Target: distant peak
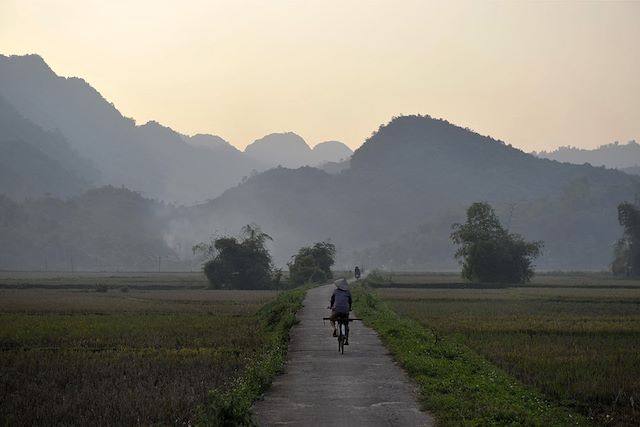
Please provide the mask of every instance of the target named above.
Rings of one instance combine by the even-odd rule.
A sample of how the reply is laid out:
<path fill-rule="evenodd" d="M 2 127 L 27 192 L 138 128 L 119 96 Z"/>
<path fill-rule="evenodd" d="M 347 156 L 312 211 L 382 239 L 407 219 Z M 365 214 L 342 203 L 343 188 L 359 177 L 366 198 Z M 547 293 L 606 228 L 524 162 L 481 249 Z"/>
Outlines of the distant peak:
<path fill-rule="evenodd" d="M 339 162 L 348 159 L 352 156 L 353 152 L 348 146 L 341 142 L 337 141 L 325 141 L 314 146 L 313 151 L 314 160 L 315 164 L 323 164 L 329 162 Z"/>
<path fill-rule="evenodd" d="M 313 147 L 313 151 L 319 148 L 332 146 L 339 147 L 344 147 L 349 150 L 351 151 L 351 149 L 345 144 L 339 141 L 335 140 L 332 140 L 328 141 L 324 141 L 317 144 Z"/>
<path fill-rule="evenodd" d="M 312 150 L 303 138 L 294 132 L 283 132 L 281 133 L 272 133 L 254 141 L 245 148 L 245 152 L 250 152 L 261 147 L 268 147 L 273 146 L 282 147 L 284 146 L 306 150 Z"/>

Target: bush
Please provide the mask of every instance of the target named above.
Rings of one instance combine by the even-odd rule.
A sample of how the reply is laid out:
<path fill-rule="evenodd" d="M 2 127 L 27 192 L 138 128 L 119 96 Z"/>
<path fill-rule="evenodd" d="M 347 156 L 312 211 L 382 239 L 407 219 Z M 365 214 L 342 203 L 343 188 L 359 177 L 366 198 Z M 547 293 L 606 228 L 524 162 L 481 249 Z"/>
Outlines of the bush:
<path fill-rule="evenodd" d="M 487 203 L 478 203 L 471 204 L 467 211 L 467 222 L 463 224 L 454 224 L 451 236 L 454 243 L 460 246 L 455 255 L 462 265 L 462 276 L 472 281 L 487 282 L 511 282 L 522 283 L 528 281 L 533 275 L 532 260 L 540 255 L 543 245 L 542 241 L 527 242 L 520 235 L 507 232 L 501 225 L 492 207 Z"/>
<path fill-rule="evenodd" d="M 289 264 L 290 281 L 295 285 L 300 285 L 306 283 L 318 283 L 326 281 L 332 278 L 331 266 L 334 264 L 334 259 L 336 250 L 333 244 L 326 242 L 319 242 L 310 247 L 304 247 L 300 249 L 298 253 L 292 257 L 294 259 Z"/>
<path fill-rule="evenodd" d="M 267 240 L 272 240 L 270 236 L 260 230 L 257 225 L 252 224 L 243 227 L 242 234 L 239 238 L 227 236 L 222 236 L 208 243 L 201 243 L 193 247 L 194 253 L 201 253 L 205 260 L 203 264 L 203 271 L 213 289 L 262 289 L 274 287 L 280 279 L 280 274 L 273 266 L 271 256 L 265 245 Z"/>

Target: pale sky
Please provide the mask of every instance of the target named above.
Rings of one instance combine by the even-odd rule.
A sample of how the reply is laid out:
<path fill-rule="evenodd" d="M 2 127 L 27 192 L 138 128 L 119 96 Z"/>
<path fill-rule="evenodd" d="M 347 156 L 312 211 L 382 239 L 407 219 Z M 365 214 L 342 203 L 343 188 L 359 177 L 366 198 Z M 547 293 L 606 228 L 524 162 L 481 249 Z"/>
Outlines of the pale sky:
<path fill-rule="evenodd" d="M 268 133 L 290 131 L 300 134 L 311 146 L 325 140 L 340 140 L 355 149 L 381 124 L 400 114 L 428 114 L 503 140 L 526 151 L 548 149 L 563 145 L 592 148 L 612 141 L 640 140 L 640 2 L 400 1 L 284 1 L 254 0 L 240 1 L 0 0 L 0 54 L 39 53 L 58 75 L 83 77 L 126 116 L 142 124 L 152 119 L 186 134 L 205 133 L 218 134 L 240 148 Z"/>

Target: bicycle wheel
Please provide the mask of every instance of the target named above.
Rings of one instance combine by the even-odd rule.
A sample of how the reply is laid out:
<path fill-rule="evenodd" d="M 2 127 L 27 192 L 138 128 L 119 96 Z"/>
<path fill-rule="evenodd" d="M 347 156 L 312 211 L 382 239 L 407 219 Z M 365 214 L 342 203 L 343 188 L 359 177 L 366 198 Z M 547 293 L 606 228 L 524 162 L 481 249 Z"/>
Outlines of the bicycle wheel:
<path fill-rule="evenodd" d="M 344 333 L 344 324 L 340 324 L 339 327 L 340 330 L 339 335 L 339 352 L 342 354 L 344 354 L 344 343 L 346 339 L 346 337 Z"/>

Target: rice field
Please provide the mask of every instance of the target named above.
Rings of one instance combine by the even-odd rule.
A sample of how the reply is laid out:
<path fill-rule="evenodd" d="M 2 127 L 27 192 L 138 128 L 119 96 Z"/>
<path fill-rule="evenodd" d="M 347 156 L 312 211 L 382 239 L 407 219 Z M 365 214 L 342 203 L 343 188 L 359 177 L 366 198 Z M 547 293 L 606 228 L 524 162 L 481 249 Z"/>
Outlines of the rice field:
<path fill-rule="evenodd" d="M 120 425 L 159 424 L 186 425 L 193 424 L 211 389 L 225 390 L 262 351 L 272 338 L 257 311 L 277 296 L 276 291 L 207 291 L 204 279 L 193 274 L 106 275 L 102 274 L 60 275 L 1 273 L 0 279 L 0 419 L 4 425 Z"/>
<path fill-rule="evenodd" d="M 378 295 L 400 314 L 417 320 L 441 338 L 463 343 L 527 384 L 533 386 L 555 401 L 585 415 L 597 425 L 640 426 L 640 301 L 640 281 L 620 280 L 597 274 L 541 275 L 525 286 L 490 286 L 465 283 L 451 275 L 409 275 L 395 274 L 376 284 Z"/>

